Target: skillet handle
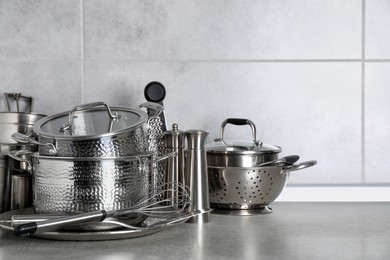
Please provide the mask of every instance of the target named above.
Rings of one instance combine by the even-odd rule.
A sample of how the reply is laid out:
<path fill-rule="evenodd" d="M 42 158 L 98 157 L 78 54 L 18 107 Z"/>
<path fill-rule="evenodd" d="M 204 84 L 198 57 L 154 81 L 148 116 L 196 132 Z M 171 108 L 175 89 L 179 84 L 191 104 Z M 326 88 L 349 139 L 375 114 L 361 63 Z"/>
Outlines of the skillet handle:
<path fill-rule="evenodd" d="M 282 170 L 285 171 L 289 172 L 294 171 L 301 170 L 306 168 L 311 167 L 317 164 L 317 162 L 316 160 L 313 160 L 309 161 L 303 162 L 299 164 L 296 164 L 289 166 L 282 167 Z"/>

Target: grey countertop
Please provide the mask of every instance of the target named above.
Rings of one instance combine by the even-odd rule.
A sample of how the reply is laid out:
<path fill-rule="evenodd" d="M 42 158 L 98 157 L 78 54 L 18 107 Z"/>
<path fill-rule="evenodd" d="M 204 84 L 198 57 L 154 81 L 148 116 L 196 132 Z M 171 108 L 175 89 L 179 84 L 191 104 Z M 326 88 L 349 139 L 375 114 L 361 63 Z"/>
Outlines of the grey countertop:
<path fill-rule="evenodd" d="M 104 241 L 58 241 L 36 238 L 16 238 L 10 231 L 0 230 L 0 259 L 92 259 L 96 260 L 127 259 L 306 259 L 390 259 L 390 203 L 304 203 L 276 202 L 271 205 L 274 211 L 270 214 L 251 216 L 237 216 L 212 214 L 211 222 L 206 224 L 183 224 L 165 229 L 151 235 L 135 238 Z"/>

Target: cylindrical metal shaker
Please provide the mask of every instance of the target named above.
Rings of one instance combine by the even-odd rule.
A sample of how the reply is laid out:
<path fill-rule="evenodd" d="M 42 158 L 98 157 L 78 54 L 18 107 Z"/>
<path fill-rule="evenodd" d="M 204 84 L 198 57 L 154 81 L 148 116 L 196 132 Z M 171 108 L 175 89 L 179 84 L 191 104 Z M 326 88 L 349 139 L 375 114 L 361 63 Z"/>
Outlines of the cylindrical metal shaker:
<path fill-rule="evenodd" d="M 167 150 L 167 153 L 176 153 L 177 155 L 172 157 L 167 160 L 166 169 L 166 181 L 168 186 L 167 189 L 167 193 L 165 194 L 165 198 L 170 200 L 169 203 L 173 206 L 179 206 L 179 191 L 178 187 L 175 183 L 185 184 L 184 180 L 185 160 L 185 137 L 184 132 L 178 129 L 178 124 L 174 123 L 171 130 L 164 132 L 165 140 L 165 146 Z"/>
<path fill-rule="evenodd" d="M 189 211 L 208 211 L 201 214 L 190 218 L 186 223 L 206 223 L 210 222 L 210 212 L 209 189 L 207 169 L 207 160 L 206 151 L 204 146 L 206 137 L 208 136 L 208 132 L 201 130 L 187 130 L 185 134 L 188 146 L 187 146 L 186 169 L 185 180 L 186 184 L 189 188 L 189 194 L 191 199 Z"/>

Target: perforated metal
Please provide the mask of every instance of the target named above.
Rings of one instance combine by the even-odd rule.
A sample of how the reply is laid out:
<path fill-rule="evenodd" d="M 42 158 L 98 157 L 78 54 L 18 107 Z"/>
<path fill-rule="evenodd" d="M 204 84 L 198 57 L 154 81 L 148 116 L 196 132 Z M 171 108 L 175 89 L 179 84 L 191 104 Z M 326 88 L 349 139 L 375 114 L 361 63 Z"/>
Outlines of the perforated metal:
<path fill-rule="evenodd" d="M 212 207 L 226 209 L 254 209 L 263 207 L 268 205 L 276 199 L 282 191 L 287 181 L 288 175 L 286 172 L 282 172 L 280 167 L 254 167 L 250 168 L 230 167 L 208 167 L 210 203 Z"/>

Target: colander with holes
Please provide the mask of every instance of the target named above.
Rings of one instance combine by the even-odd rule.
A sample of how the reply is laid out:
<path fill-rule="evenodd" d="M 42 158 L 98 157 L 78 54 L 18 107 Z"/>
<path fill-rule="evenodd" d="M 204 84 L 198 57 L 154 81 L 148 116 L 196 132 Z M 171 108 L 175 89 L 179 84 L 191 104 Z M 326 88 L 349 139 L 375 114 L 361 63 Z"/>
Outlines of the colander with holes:
<path fill-rule="evenodd" d="M 210 202 L 212 208 L 219 209 L 230 209 L 253 210 L 263 209 L 275 200 L 279 196 L 286 184 L 290 172 L 303 169 L 315 165 L 317 161 L 309 161 L 301 163 L 283 166 L 245 167 L 208 167 L 209 190 Z"/>
<path fill-rule="evenodd" d="M 256 128 L 253 122 L 247 119 L 229 118 L 222 123 L 220 131 L 221 135 L 214 143 L 206 144 L 209 186 L 210 206 L 215 209 L 221 209 L 231 210 L 235 209 L 246 210 L 259 210 L 259 213 L 269 213 L 271 209 L 263 210 L 279 196 L 286 184 L 290 172 L 306 168 L 315 165 L 317 161 L 309 161 L 298 164 L 294 164 L 300 157 L 296 155 L 288 156 L 278 159 L 278 155 L 281 151 L 281 147 L 272 145 L 268 145 L 256 139 Z M 224 129 L 227 124 L 238 125 L 236 126 L 249 125 L 252 131 L 252 140 L 246 140 L 240 141 L 224 139 Z M 240 213 L 237 215 L 244 215 Z M 218 212 L 218 210 L 212 212 Z"/>

